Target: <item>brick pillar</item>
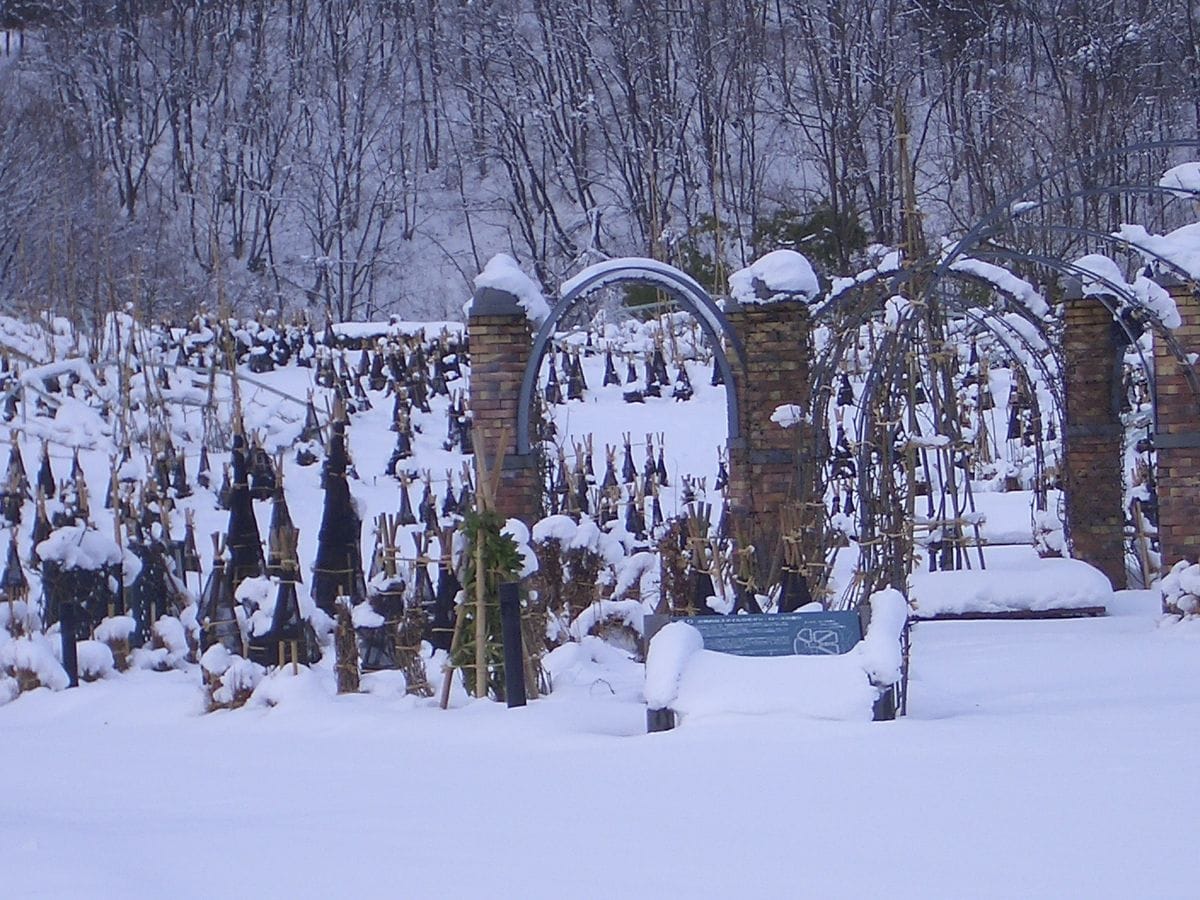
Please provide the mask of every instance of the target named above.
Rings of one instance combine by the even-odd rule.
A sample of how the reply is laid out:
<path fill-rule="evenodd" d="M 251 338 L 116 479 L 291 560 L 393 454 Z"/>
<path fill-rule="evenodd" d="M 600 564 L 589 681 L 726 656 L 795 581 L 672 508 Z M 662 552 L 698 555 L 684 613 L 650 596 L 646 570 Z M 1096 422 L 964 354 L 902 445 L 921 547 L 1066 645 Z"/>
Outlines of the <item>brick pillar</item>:
<path fill-rule="evenodd" d="M 1155 438 L 1157 457 L 1157 488 L 1161 561 L 1165 571 L 1182 558 L 1195 562 L 1200 558 L 1200 527 L 1197 516 L 1200 505 L 1200 405 L 1185 376 L 1184 369 L 1161 340 L 1156 339 L 1154 345 L 1157 432 Z M 1173 332 L 1185 354 L 1200 352 L 1200 298 L 1195 285 L 1172 281 L 1164 284 L 1174 299 L 1183 323 Z"/>
<path fill-rule="evenodd" d="M 473 441 L 476 452 L 483 452 L 490 467 L 502 437 L 506 435 L 501 479 L 496 499 L 497 510 L 507 518 L 518 518 L 532 527 L 541 513 L 541 472 L 538 453 L 520 456 L 516 453 L 518 406 L 521 381 L 532 350 L 532 336 L 529 320 L 513 295 L 489 287 L 477 292 L 472 302 L 468 325 L 471 365 L 470 395 Z"/>
<path fill-rule="evenodd" d="M 1123 342 L 1116 339 L 1118 327 L 1108 309 L 1095 297 L 1083 297 L 1076 287 L 1066 297 L 1064 325 L 1065 392 L 1067 428 L 1063 466 L 1063 483 L 1072 555 L 1102 570 L 1116 590 L 1126 587 L 1124 551 L 1123 430 L 1119 415 L 1123 384 L 1121 364 Z"/>
<path fill-rule="evenodd" d="M 728 319 L 741 338 L 746 354 L 745 372 L 732 359 L 739 409 L 740 440 L 729 445 L 729 499 L 734 512 L 749 519 L 757 533 L 778 533 L 781 508 L 798 494 L 798 447 L 808 448 L 804 437 L 811 431 L 806 424 L 785 429 L 770 420 L 775 409 L 782 404 L 796 404 L 807 411 L 812 353 L 811 321 L 808 306 L 803 300 L 781 299 L 768 303 L 727 308 Z"/>

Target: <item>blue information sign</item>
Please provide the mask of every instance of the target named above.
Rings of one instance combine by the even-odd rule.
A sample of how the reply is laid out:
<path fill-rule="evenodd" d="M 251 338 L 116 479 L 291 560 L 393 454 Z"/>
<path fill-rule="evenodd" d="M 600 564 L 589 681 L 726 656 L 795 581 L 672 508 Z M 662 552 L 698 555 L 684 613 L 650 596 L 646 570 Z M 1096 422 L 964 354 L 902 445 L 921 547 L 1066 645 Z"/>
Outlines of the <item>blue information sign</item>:
<path fill-rule="evenodd" d="M 703 636 L 705 649 L 743 656 L 838 655 L 846 652 L 862 639 L 861 623 L 855 611 L 819 611 L 782 614 L 715 615 L 677 618 L 657 615 L 647 617 L 645 629 L 647 642 L 663 625 L 673 621 L 683 621 L 695 627 Z"/>

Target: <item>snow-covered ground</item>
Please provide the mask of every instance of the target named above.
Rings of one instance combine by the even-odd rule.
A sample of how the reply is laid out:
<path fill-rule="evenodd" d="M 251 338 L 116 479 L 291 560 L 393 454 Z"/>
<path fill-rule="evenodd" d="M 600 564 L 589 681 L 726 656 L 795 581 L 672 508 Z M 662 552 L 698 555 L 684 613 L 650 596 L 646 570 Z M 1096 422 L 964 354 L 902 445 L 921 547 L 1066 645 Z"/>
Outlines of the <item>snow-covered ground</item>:
<path fill-rule="evenodd" d="M 997 440 L 997 467 L 975 494 L 987 567 L 929 574 L 921 561 L 908 586 L 917 613 L 1107 604 L 1110 617 L 1087 620 L 919 623 L 913 631 L 909 715 L 895 722 L 834 721 L 789 713 L 692 715 L 674 732 L 646 735 L 644 668 L 621 650 L 585 634 L 596 614 L 584 610 L 568 642 L 545 657 L 555 691 L 520 710 L 469 698 L 456 683 L 449 710 L 406 694 L 399 671 L 367 673 L 360 694 L 336 696 L 332 652 L 310 669 L 271 671 L 244 708 L 205 714 L 199 667 L 114 673 L 79 688 L 0 697 L 0 752 L 9 765 L 0 793 L 0 900 L 10 897 L 502 897 L 1191 897 L 1200 881 L 1193 834 L 1200 779 L 1191 758 L 1200 729 L 1200 623 L 1164 619 L 1157 592 L 1112 594 L 1102 576 L 1077 561 L 1037 556 L 1030 491 L 999 492 L 1007 477 L 1028 466 Z M 640 471 L 648 444 L 664 453 L 671 484 L 660 493 L 666 515 L 680 512 L 687 473 L 701 497 L 715 503 L 719 450 L 727 438 L 725 388 L 710 385 L 711 361 L 695 348 L 696 330 L 665 333 L 627 321 L 609 323 L 583 361 L 586 397 L 553 407 L 557 439 L 569 467 L 583 437 L 592 436 L 597 481 L 610 446 L 619 471 L 627 438 Z M 272 452 L 279 447 L 307 585 L 320 521 L 320 466 L 301 466 L 292 451 L 310 389 L 323 412 L 329 399 L 310 369 L 287 367 L 262 376 L 239 372 L 246 423 Z M 15 435 L 32 476 L 46 437 L 55 477 L 64 479 L 76 450 L 93 499 L 104 495 L 118 447 L 98 404 L 63 395 L 57 417 L 31 412 L 0 427 L 0 443 Z M 372 390 L 373 409 L 353 414 L 348 438 L 358 475 L 351 489 L 364 514 L 363 553 L 371 553 L 373 517 L 397 509 L 399 484 L 384 472 L 395 441 L 390 397 Z M 202 373 L 173 368 L 162 390 L 166 425 L 195 479 L 208 388 Z M 432 397 L 430 413 L 414 413 L 413 457 L 401 466 L 429 475 L 436 498 L 457 481 L 465 457 L 445 445 L 449 397 Z M 695 396 L 628 403 L 658 342 L 685 365 Z M 217 507 L 215 484 L 178 501 L 174 530 L 192 513 L 206 574 L 213 554 L 205 536 L 224 528 L 230 515 Z M 72 353 L 57 325 L 35 333 L 0 317 L 0 337 L 29 344 L 23 355 L 56 366 Z M 1010 378 L 993 367 L 990 433 L 1004 435 Z M 848 548 L 835 562 L 834 585 L 850 584 L 855 554 Z M 611 346 L 622 385 L 603 386 L 604 350 Z M 16 534 L 23 554 L 31 543 L 31 504 Z M 227 409 L 231 390 L 222 378 L 213 392 L 220 411 Z M 442 677 L 440 656 L 427 662 L 435 697 Z M 106 529 L 109 516 L 96 500 L 92 517 Z M 218 483 L 225 453 L 213 453 L 213 480 Z M 265 535 L 270 504 L 254 510 Z M 146 418 L 153 396 L 135 410 L 134 424 Z M 409 489 L 413 507 L 424 489 L 419 479 Z"/>
<path fill-rule="evenodd" d="M 376 692 L 335 698 L 327 671 L 279 678 L 278 705 L 202 715 L 198 671 L 132 672 L 57 694 L 40 689 L 0 708 L 0 743 L 8 772 L 0 791 L 0 895 L 7 897 L 667 897 L 1195 897 L 1200 873 L 1195 841 L 1200 778 L 1193 756 L 1200 728 L 1200 624 L 1164 621 L 1154 595 L 1124 593 L 1109 618 L 1067 621 L 922 623 L 914 631 L 910 714 L 891 723 L 842 723 L 774 716 L 716 718 L 645 736 L 641 668 L 592 638 L 552 657 L 557 692 L 518 711 L 484 700 L 442 710 L 396 693 L 386 673 L 365 676 Z"/>

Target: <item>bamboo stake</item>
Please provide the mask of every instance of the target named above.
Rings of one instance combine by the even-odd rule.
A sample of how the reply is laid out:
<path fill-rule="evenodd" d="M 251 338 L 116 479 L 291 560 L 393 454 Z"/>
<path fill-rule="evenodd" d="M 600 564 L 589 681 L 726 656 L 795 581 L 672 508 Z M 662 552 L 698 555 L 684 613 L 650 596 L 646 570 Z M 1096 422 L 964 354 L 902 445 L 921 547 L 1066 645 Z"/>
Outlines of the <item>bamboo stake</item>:
<path fill-rule="evenodd" d="M 487 693 L 486 642 L 487 633 L 486 624 L 486 595 L 485 574 L 483 570 L 483 543 L 481 534 L 475 545 L 475 595 L 476 608 L 475 631 L 475 694 L 477 698 L 485 697 Z"/>
<path fill-rule="evenodd" d="M 444 710 L 448 708 L 454 670 L 453 660 L 461 648 L 463 631 L 465 630 L 465 617 L 466 603 L 458 604 L 451 646 L 443 672 L 443 680 L 440 701 L 440 708 Z"/>

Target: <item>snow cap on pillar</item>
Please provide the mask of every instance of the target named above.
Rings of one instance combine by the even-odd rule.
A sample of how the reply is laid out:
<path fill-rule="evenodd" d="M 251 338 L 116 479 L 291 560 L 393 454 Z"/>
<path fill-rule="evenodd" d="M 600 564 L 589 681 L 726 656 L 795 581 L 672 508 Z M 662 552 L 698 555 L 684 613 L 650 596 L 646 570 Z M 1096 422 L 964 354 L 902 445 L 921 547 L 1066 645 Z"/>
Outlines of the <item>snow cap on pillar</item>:
<path fill-rule="evenodd" d="M 525 315 L 536 329 L 548 316 L 550 309 L 536 280 L 525 273 L 511 256 L 501 253 L 492 257 L 475 280 L 475 292 L 467 310 L 469 316 Z"/>
<path fill-rule="evenodd" d="M 1164 288 L 1142 274 L 1138 274 L 1132 282 L 1128 282 L 1118 264 L 1104 254 L 1094 253 L 1079 258 L 1071 264 L 1079 279 L 1083 296 L 1110 296 L 1117 300 L 1122 309 L 1135 308 L 1143 310 L 1164 328 L 1173 329 L 1180 327 L 1181 321 L 1176 304 Z"/>
<path fill-rule="evenodd" d="M 748 305 L 797 300 L 810 304 L 818 300 L 821 294 L 818 279 L 810 263 L 803 254 L 790 249 L 780 249 L 768 253 L 748 266 L 729 275 L 730 297 L 736 304 Z"/>

